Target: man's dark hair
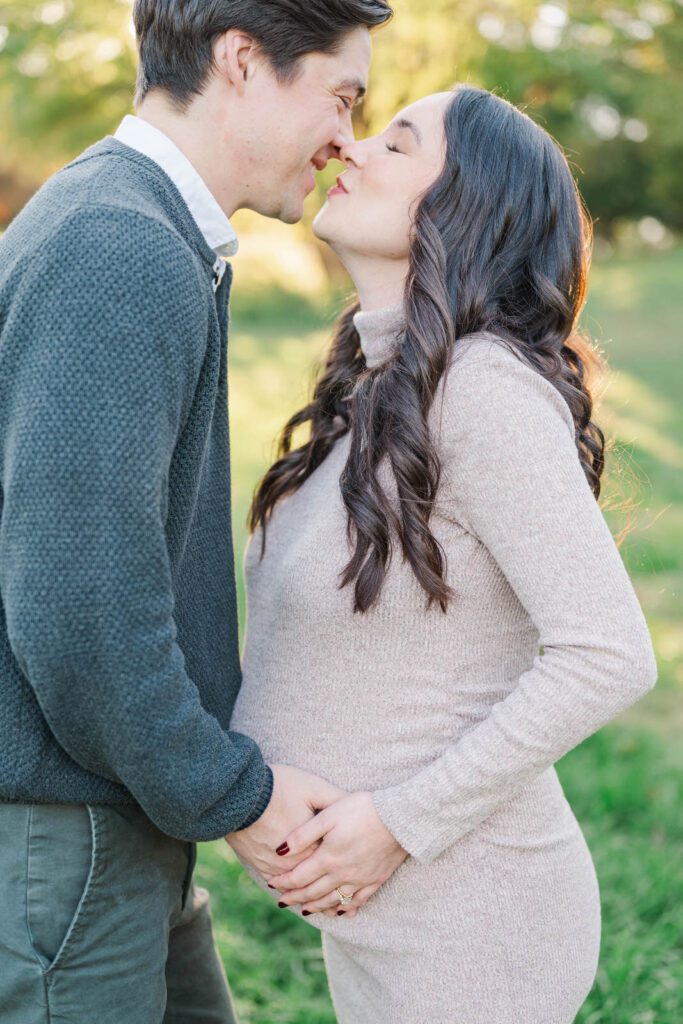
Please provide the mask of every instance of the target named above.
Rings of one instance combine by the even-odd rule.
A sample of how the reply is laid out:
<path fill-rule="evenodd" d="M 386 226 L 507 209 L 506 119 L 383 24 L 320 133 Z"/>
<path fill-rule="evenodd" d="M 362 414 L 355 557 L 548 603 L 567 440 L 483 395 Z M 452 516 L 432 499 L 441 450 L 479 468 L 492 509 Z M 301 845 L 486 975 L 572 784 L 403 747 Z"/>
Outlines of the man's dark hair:
<path fill-rule="evenodd" d="M 161 88 L 170 95 L 177 109 L 186 110 L 195 95 L 201 94 L 212 71 L 214 42 L 223 33 L 231 29 L 238 29 L 252 36 L 282 82 L 294 80 L 301 58 L 310 52 L 334 53 L 348 33 L 358 27 L 374 28 L 388 21 L 394 12 L 385 0 L 135 0 L 133 16 L 140 59 L 136 95 L 137 105 L 151 89 Z"/>

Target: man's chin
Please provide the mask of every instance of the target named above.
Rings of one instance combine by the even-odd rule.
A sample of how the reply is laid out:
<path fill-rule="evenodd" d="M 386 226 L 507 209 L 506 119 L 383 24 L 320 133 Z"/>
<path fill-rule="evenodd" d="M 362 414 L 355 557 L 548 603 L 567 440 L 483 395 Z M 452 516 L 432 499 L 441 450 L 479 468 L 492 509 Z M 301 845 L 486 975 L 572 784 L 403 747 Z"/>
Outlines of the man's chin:
<path fill-rule="evenodd" d="M 296 224 L 302 220 L 304 209 L 304 204 L 302 200 L 284 200 L 280 199 L 279 201 L 272 201 L 268 203 L 254 204 L 250 208 L 260 215 L 270 219 L 275 219 L 287 224 Z"/>
<path fill-rule="evenodd" d="M 276 216 L 282 222 L 288 224 L 296 224 L 302 220 L 304 213 L 304 200 L 300 198 L 290 198 L 285 200 L 281 204 L 278 212 Z"/>
<path fill-rule="evenodd" d="M 299 223 L 303 217 L 303 206 L 298 212 L 288 209 L 282 210 L 278 217 L 278 218 L 282 223 L 293 225 Z"/>

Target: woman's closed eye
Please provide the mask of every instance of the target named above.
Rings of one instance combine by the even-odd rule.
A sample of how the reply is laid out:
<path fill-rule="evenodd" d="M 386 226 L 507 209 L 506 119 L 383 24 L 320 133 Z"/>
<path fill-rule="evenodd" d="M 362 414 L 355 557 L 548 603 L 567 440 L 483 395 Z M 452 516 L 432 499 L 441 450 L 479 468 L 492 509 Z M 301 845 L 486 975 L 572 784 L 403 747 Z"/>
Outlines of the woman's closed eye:
<path fill-rule="evenodd" d="M 395 144 L 387 143 L 386 148 L 390 151 L 395 153 L 399 153 L 401 152 L 397 147 Z"/>

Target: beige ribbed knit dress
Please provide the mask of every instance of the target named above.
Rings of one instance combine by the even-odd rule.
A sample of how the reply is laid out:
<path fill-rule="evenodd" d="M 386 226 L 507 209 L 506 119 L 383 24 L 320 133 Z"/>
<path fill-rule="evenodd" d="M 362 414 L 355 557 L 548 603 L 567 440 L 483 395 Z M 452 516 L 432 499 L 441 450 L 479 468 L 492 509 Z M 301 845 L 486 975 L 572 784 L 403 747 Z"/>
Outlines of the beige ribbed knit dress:
<path fill-rule="evenodd" d="M 346 790 L 372 790 L 379 816 L 411 855 L 354 919 L 308 917 L 321 931 L 335 1009 L 341 1024 L 570 1024 L 594 982 L 600 942 L 599 892 L 590 853 L 554 770 L 553 762 L 653 687 L 657 671 L 646 623 L 617 549 L 579 464 L 570 410 L 556 389 L 489 334 L 459 339 L 450 371 L 435 400 L 430 421 L 443 469 L 432 527 L 447 555 L 447 577 L 456 594 L 445 616 L 438 608 L 426 611 L 423 591 L 396 551 L 379 603 L 367 614 L 352 614 L 352 588 L 338 589 L 339 574 L 350 556 L 339 479 L 348 454 L 348 437 L 341 440 L 304 486 L 277 506 L 268 529 L 266 555 L 260 562 L 260 534 L 253 538 L 246 556 L 248 615 L 243 682 L 231 726 L 256 739 L 270 763 L 287 763 L 318 773 Z M 401 315 L 397 309 L 356 314 L 367 365 L 374 368 L 390 358 L 400 336 Z"/>

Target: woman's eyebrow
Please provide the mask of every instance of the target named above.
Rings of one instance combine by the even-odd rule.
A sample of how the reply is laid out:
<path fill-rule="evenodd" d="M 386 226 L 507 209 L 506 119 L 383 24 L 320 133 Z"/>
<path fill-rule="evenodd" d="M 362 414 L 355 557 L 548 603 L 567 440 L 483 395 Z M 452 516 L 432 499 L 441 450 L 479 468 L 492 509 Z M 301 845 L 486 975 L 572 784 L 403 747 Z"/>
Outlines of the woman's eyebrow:
<path fill-rule="evenodd" d="M 404 118 L 402 118 L 394 122 L 394 127 L 401 129 L 407 129 L 412 132 L 418 145 L 422 145 L 422 136 L 420 131 L 416 124 Z"/>

